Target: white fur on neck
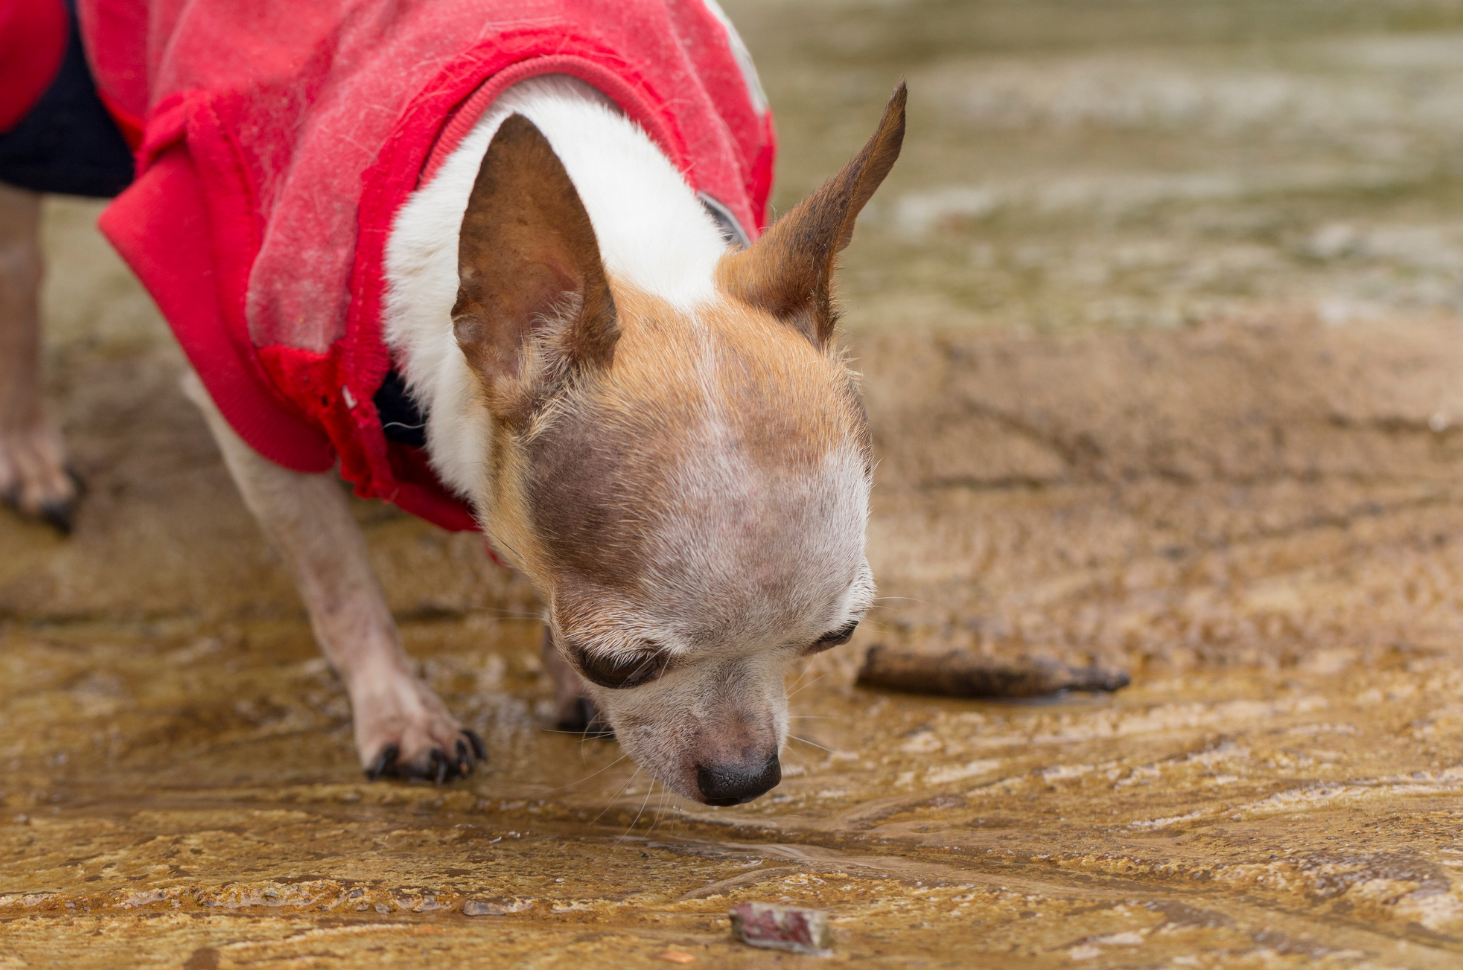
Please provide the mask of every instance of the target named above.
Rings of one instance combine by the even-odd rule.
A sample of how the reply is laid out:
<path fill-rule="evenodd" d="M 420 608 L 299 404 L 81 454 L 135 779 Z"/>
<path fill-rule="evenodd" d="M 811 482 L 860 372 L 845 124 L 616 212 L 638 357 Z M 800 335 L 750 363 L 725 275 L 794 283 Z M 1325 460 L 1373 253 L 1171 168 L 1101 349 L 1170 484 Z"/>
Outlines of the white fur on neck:
<path fill-rule="evenodd" d="M 395 353 L 412 396 L 427 414 L 426 434 L 429 459 L 444 484 L 482 510 L 492 421 L 474 392 L 472 375 L 455 339 L 450 314 L 457 292 L 458 236 L 470 193 L 486 151 L 501 122 L 514 113 L 524 115 L 545 135 L 570 176 L 589 215 L 607 273 L 687 310 L 714 297 L 713 270 L 726 245 L 718 228 L 681 175 L 650 138 L 591 86 L 563 75 L 534 78 L 507 89 L 426 184 L 417 189 L 396 216 L 386 250 L 385 340 Z"/>

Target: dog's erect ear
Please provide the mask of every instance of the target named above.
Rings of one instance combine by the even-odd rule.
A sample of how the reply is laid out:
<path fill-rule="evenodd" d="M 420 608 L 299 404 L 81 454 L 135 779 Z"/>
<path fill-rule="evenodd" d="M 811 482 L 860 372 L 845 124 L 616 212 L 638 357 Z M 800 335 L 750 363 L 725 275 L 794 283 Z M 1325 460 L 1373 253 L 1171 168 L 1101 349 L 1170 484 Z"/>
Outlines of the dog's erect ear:
<path fill-rule="evenodd" d="M 457 343 L 486 386 L 490 411 L 501 420 L 521 424 L 564 375 L 577 368 L 610 366 L 618 334 L 616 313 L 591 221 L 570 178 L 546 138 L 526 117 L 514 114 L 502 123 L 483 158 L 462 223 L 458 254 L 459 288 L 452 316 Z"/>
<path fill-rule="evenodd" d="M 836 323 L 829 290 L 836 254 L 849 244 L 858 214 L 890 171 L 901 149 L 905 127 L 906 85 L 901 81 L 887 104 L 877 131 L 856 157 L 841 172 L 771 226 L 750 249 L 724 256 L 718 268 L 718 281 L 726 293 L 763 310 L 801 330 L 819 347 L 827 345 Z"/>

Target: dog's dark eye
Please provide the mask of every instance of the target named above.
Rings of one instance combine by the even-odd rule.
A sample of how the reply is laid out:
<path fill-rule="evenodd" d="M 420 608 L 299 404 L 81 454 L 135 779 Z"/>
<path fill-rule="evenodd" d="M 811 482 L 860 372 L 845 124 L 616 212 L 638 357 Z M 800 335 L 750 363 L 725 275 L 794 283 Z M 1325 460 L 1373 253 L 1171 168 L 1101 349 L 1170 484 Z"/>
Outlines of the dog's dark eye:
<path fill-rule="evenodd" d="M 850 640 L 858 625 L 858 621 L 854 620 L 839 630 L 827 634 L 815 641 L 809 650 L 810 653 L 817 653 L 846 643 Z"/>
<path fill-rule="evenodd" d="M 669 665 L 670 655 L 664 651 L 637 654 L 626 657 L 607 657 L 589 652 L 579 647 L 571 646 L 569 651 L 576 667 L 590 681 L 600 686 L 611 689 L 627 689 L 640 686 L 655 680 L 664 674 Z"/>

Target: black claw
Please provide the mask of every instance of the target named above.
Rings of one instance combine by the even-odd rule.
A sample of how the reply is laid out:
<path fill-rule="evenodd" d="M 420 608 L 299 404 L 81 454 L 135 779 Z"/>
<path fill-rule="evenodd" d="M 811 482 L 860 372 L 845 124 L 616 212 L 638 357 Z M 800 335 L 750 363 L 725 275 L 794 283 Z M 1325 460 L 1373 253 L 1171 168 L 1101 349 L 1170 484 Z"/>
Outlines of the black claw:
<path fill-rule="evenodd" d="M 480 738 L 470 731 L 462 731 L 465 738 L 455 741 L 455 757 L 440 748 L 431 749 L 423 762 L 419 760 L 409 763 L 400 761 L 400 750 L 397 744 L 389 744 L 384 748 L 366 771 L 368 778 L 373 781 L 384 776 L 428 780 L 440 785 L 469 775 L 474 767 L 473 752 L 478 752 L 480 757 L 485 755 Z"/>
<path fill-rule="evenodd" d="M 579 696 L 575 702 L 572 716 L 560 721 L 557 726 L 562 730 L 580 733 L 586 738 L 595 739 L 604 739 L 613 738 L 614 734 L 608 723 L 601 718 L 597 707 L 591 699 Z"/>
<path fill-rule="evenodd" d="M 61 500 L 43 503 L 40 508 L 38 517 L 43 521 L 51 526 L 64 536 L 68 536 L 72 533 L 74 524 L 75 504 L 72 500 Z"/>
<path fill-rule="evenodd" d="M 474 731 L 470 729 L 463 729 L 463 733 L 469 741 L 478 760 L 487 760 L 487 752 L 485 744 L 480 736 Z"/>
<path fill-rule="evenodd" d="M 378 755 L 374 762 L 366 769 L 366 774 L 369 780 L 374 781 L 386 774 L 394 767 L 399 754 L 399 746 L 393 743 L 385 746 Z"/>
<path fill-rule="evenodd" d="M 24 515 L 37 519 L 49 525 L 63 536 L 69 536 L 74 528 L 77 507 L 86 491 L 85 482 L 73 468 L 67 467 L 65 473 L 73 487 L 74 493 L 72 497 L 44 502 L 34 513 L 22 509 L 20 501 L 21 490 L 18 484 L 0 494 L 0 503 L 10 507 Z"/>

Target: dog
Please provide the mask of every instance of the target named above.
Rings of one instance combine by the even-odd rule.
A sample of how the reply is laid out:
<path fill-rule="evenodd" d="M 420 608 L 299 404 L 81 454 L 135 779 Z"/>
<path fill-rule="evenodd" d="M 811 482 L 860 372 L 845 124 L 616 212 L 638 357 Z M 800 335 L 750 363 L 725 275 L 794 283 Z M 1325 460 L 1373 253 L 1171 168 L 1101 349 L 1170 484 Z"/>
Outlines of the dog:
<path fill-rule="evenodd" d="M 742 804 L 777 786 L 787 726 L 784 672 L 797 659 L 846 643 L 871 604 L 875 587 L 864 549 L 874 459 L 857 381 L 838 345 L 833 283 L 837 254 L 850 243 L 856 218 L 893 165 L 902 145 L 906 91 L 900 83 L 869 141 L 842 170 L 753 241 L 738 241 L 738 221 L 699 194 L 659 141 L 600 88 L 568 73 L 544 73 L 506 86 L 394 214 L 382 254 L 380 332 L 410 404 L 421 414 L 423 450 L 441 485 L 465 502 L 497 553 L 530 578 L 545 602 L 545 652 L 563 720 L 602 720 L 640 767 L 685 798 L 712 805 Z M 198 405 L 245 502 L 295 576 L 319 645 L 349 692 L 357 751 L 367 775 L 448 780 L 466 775 L 488 752 L 414 673 L 333 473 L 286 468 L 251 445 L 207 381 L 190 370 L 184 392 Z M 0 331 L 0 481 L 21 511 L 64 523 L 74 494 L 57 436 L 41 415 L 37 375 L 33 198 L 8 189 Z"/>

